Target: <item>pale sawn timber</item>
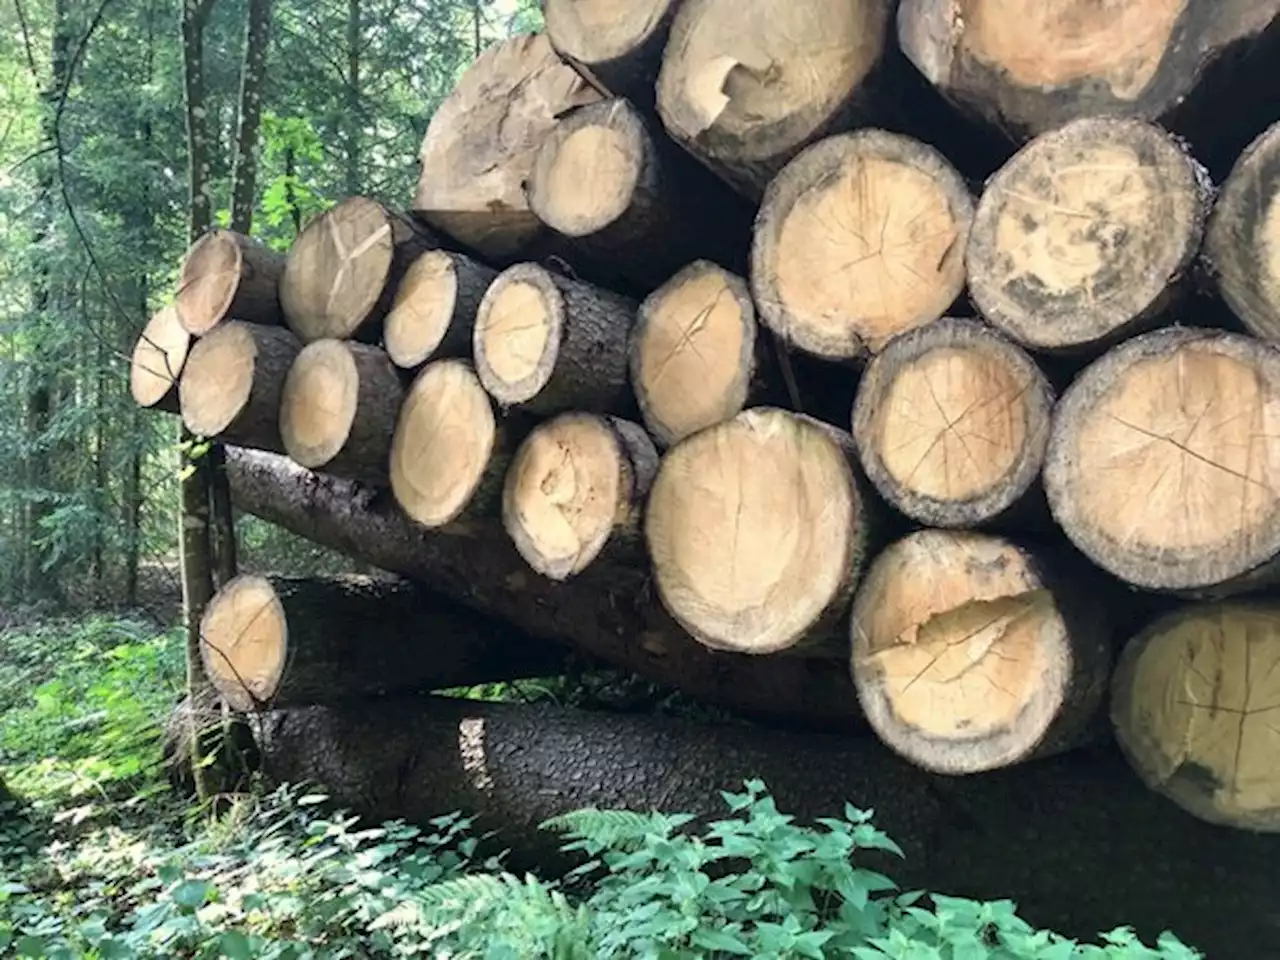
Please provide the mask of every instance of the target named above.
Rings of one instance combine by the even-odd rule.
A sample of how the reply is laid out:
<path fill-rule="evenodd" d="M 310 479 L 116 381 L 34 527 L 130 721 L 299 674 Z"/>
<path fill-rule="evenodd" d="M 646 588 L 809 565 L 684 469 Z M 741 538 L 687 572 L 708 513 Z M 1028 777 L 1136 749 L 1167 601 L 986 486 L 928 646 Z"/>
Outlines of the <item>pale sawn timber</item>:
<path fill-rule="evenodd" d="M 410 265 L 400 285 L 384 325 L 383 344 L 392 361 L 399 367 L 415 371 L 429 360 L 470 356 L 474 323 L 483 296 L 498 274 L 497 270 L 464 254 L 440 249 L 427 251 Z"/>
<path fill-rule="evenodd" d="M 228 229 L 215 228 L 202 236 L 190 247 L 182 263 L 174 302 L 182 327 L 194 336 L 202 336 L 226 318 L 267 325 L 278 325 L 285 322 L 278 289 L 286 264 L 286 255 L 267 246 L 259 240 Z"/>

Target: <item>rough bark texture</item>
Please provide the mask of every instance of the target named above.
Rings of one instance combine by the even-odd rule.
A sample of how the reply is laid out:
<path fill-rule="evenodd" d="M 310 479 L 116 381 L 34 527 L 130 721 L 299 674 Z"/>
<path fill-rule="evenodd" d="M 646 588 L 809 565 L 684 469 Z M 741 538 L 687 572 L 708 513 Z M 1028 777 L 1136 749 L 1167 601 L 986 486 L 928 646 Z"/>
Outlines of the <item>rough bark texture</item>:
<path fill-rule="evenodd" d="M 547 36 L 556 52 L 594 86 L 648 109 L 655 105 L 655 87 L 669 31 L 680 0 L 643 0 L 637 3 L 593 2 L 583 3 L 579 0 L 546 0 L 543 7 Z"/>
<path fill-rule="evenodd" d="M 281 456 L 230 448 L 227 461 L 236 504 L 241 509 L 309 539 L 389 571 L 415 578 L 471 607 L 517 625 L 536 636 L 564 643 L 712 704 L 806 726 L 848 729 L 862 726 L 851 681 L 841 662 L 790 658 L 783 660 L 714 653 L 703 648 L 678 627 L 651 593 L 648 573 L 631 567 L 592 566 L 571 582 L 555 583 L 531 572 L 499 523 L 477 525 L 468 538 L 435 534 L 412 523 L 386 494 L 304 470 Z"/>
<path fill-rule="evenodd" d="M 683 811 L 718 820 L 729 814 L 718 790 L 741 790 L 745 778 L 761 777 L 781 809 L 805 819 L 843 815 L 845 802 L 874 812 L 874 823 L 904 847 L 905 859 L 876 854 L 859 861 L 912 889 L 988 899 L 1012 898 L 1026 920 L 1096 944 L 1100 932 L 1131 924 L 1149 944 L 1166 928 L 1214 958 L 1250 958 L 1280 954 L 1280 924 L 1276 923 L 1275 880 L 1280 840 L 1204 825 L 1143 787 L 1113 748 L 1081 750 L 1003 771 L 955 779 L 928 774 L 898 758 L 874 738 L 799 735 L 764 729 L 706 726 L 678 720 L 574 712 L 551 707 L 416 699 L 369 704 L 348 710 L 313 708 L 267 714 L 261 739 L 269 773 L 279 779 L 316 778 L 339 803 L 356 807 L 372 818 L 405 817 L 418 823 L 458 809 L 477 816 L 476 830 L 497 829 L 515 868 L 565 863 L 554 851 L 562 838 L 536 829 L 545 818 L 583 808 Z M 1230 889 L 1228 904 L 1206 893 L 1206 882 Z"/>
<path fill-rule="evenodd" d="M 470 356 L 475 318 L 485 293 L 498 275 L 498 271 L 463 254 L 442 250 L 433 250 L 423 254 L 409 267 L 399 288 L 384 327 L 384 345 L 393 362 L 402 368 L 415 369 L 433 359 Z"/>
<path fill-rule="evenodd" d="M 299 705 L 336 703 L 351 698 L 433 690 L 563 672 L 566 652 L 401 578 L 346 575 L 318 578 L 242 575 L 218 591 L 203 617 L 201 651 L 206 670 L 229 705 L 238 711 L 267 710 Z"/>
<path fill-rule="evenodd" d="M 279 294 L 279 283 L 285 269 L 286 255 L 274 250 L 257 240 L 233 230 L 214 229 L 202 236 L 189 250 L 184 260 L 179 280 L 179 289 L 174 302 L 182 327 L 195 336 L 203 336 L 226 318 L 267 325 L 278 325 L 284 323 Z"/>
<path fill-rule="evenodd" d="M 881 495 L 900 512 L 925 525 L 939 527 L 969 527 L 1029 518 L 1044 499 L 1037 484 L 1048 438 L 1054 397 L 1049 381 L 1026 353 L 976 320 L 946 318 L 897 337 L 871 362 L 860 382 L 853 412 L 853 433 L 865 472 Z"/>

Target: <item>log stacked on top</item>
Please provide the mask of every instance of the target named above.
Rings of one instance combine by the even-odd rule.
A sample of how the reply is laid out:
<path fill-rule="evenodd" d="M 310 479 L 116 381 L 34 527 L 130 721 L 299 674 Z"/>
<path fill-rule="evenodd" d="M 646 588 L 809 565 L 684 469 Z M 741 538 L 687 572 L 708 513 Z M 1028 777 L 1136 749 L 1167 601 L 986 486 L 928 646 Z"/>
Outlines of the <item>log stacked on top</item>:
<path fill-rule="evenodd" d="M 1070 52 L 1072 26 L 1040 13 L 1024 22 L 981 2 L 958 35 L 939 35 L 936 4 L 904 2 L 895 30 L 885 3 L 647 2 L 602 27 L 616 3 L 550 0 L 547 36 L 521 36 L 486 50 L 433 119 L 423 144 L 421 184 L 408 213 L 356 196 L 313 219 L 283 259 L 225 231 L 201 240 L 187 258 L 186 306 L 154 316 L 135 351 L 133 392 L 143 406 L 178 408 L 192 431 L 281 456 L 256 459 L 236 485 L 240 506 L 401 575 L 431 579 L 459 600 L 672 685 L 764 717 L 870 728 L 910 764 L 969 776 L 1115 736 L 1143 781 L 1199 817 L 1250 829 L 1280 830 L 1280 741 L 1264 719 L 1280 621 L 1253 598 L 1280 574 L 1280 176 L 1280 117 L 1249 117 L 1258 137 L 1218 194 L 1192 149 L 1165 124 L 1168 90 L 1201 93 L 1200 68 L 1234 37 L 1268 33 L 1277 14 L 1260 4 L 1250 21 L 1189 4 L 1198 53 L 1161 60 L 1172 43 L 1157 18 L 1114 50 L 1024 64 L 1018 44 Z M 889 125 L 920 92 L 901 72 L 917 68 L 946 95 L 1008 125 L 1022 142 L 984 184 L 965 180 L 948 148 Z M 320 689 L 272 661 L 264 692 Z M 1203 675 L 1216 679 L 1191 704 L 1171 705 L 1169 692 Z M 1215 327 L 1218 294 L 1249 333 Z M 1229 732 L 1218 706 L 1249 727 Z M 1005 64 L 999 79 L 972 65 Z"/>

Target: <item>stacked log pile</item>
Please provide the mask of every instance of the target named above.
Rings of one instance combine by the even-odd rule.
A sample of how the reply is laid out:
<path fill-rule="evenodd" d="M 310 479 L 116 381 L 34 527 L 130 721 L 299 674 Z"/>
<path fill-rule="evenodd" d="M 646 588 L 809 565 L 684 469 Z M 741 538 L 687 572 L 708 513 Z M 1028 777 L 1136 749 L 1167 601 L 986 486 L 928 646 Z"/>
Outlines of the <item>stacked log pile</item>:
<path fill-rule="evenodd" d="M 133 358 L 137 403 L 180 414 L 193 432 L 231 442 L 227 468 L 238 507 L 528 631 L 771 725 L 826 729 L 860 743 L 878 740 L 918 784 L 1032 776 L 1045 759 L 1113 755 L 1147 794 L 1152 817 L 1199 819 L 1222 831 L 1280 832 L 1280 99 L 1257 96 L 1257 61 L 1280 43 L 1280 2 L 1121 3 L 1073 18 L 1039 3 L 970 2 L 962 19 L 932 0 L 547 1 L 547 31 L 495 44 L 476 60 L 427 128 L 419 188 L 402 209 L 352 196 L 315 218 L 283 255 L 221 230 L 188 251 L 181 295 L 147 325 Z M 229 702 L 257 710 L 325 703 L 324 685 L 384 692 L 368 670 L 339 683 L 332 664 L 351 653 L 329 623 L 279 626 L 305 605 L 264 578 L 225 586 L 212 610 L 254 601 L 275 617 L 244 681 L 208 662 Z M 419 655 L 377 653 L 386 670 L 430 675 Z M 413 631 L 376 629 L 363 645 L 418 644 Z M 456 625 L 442 661 L 457 665 L 470 628 Z M 1185 104 L 1225 103 L 1216 129 Z M 1220 144 L 1252 140 L 1251 146 L 1222 170 Z M 211 614 L 211 631 L 225 637 L 235 613 Z M 1000 160 L 983 170 L 976 141 Z M 657 802 L 640 781 L 632 804 Z M 1280 950 L 1273 925 L 1253 932 Z"/>

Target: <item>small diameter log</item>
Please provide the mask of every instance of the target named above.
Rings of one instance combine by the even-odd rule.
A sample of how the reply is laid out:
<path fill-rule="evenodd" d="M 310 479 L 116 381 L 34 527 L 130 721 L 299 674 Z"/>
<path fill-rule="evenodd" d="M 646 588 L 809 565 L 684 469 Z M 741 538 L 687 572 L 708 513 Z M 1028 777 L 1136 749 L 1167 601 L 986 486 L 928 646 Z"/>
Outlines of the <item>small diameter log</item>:
<path fill-rule="evenodd" d="M 181 413 L 186 426 L 194 435 L 273 452 L 284 452 L 279 421 L 284 380 L 303 344 L 286 328 L 225 320 L 193 344 L 179 387 Z"/>
<path fill-rule="evenodd" d="M 423 225 L 368 198 L 350 197 L 312 219 L 293 242 L 279 290 L 287 324 L 304 343 L 326 338 L 376 339 L 404 271 L 423 253 L 439 243 Z"/>
<path fill-rule="evenodd" d="M 518 631 L 509 626 L 461 606 L 411 582 L 397 578 L 348 575 L 308 578 L 240 574 L 223 586 L 208 604 L 201 623 L 201 656 L 209 678 L 232 709 L 243 712 L 303 704 L 340 702 L 361 697 L 431 690 L 563 672 L 565 653 Z"/>
<path fill-rule="evenodd" d="M 946 318 L 896 337 L 869 365 L 859 384 L 852 417 L 853 435 L 868 478 L 891 505 L 914 520 L 933 527 L 968 527 L 987 523 L 1021 512 L 1040 473 L 1049 433 L 1054 394 L 1048 380 L 1026 353 L 976 320 Z"/>
<path fill-rule="evenodd" d="M 409 267 L 399 287 L 384 325 L 384 346 L 391 359 L 398 367 L 416 370 L 429 360 L 469 356 L 476 314 L 485 293 L 499 272 L 463 254 L 442 250 L 430 250 L 418 257 Z"/>
<path fill-rule="evenodd" d="M 503 408 L 517 406 L 535 414 L 549 415 L 564 411 L 625 412 L 630 400 L 627 347 L 638 304 L 630 299 L 585 282 L 569 279 L 531 262 L 508 267 L 490 286 L 480 306 L 473 333 L 473 354 L 480 381 Z"/>
<path fill-rule="evenodd" d="M 182 326 L 175 307 L 171 303 L 151 316 L 135 344 L 130 364 L 130 390 L 135 403 L 142 407 L 157 409 L 172 413 L 179 413 L 179 394 L 178 385 L 191 345 L 192 337 Z"/>
<path fill-rule="evenodd" d="M 1207 173 L 1172 136 L 1153 123 L 1130 119 L 1090 118 L 1075 121 L 1031 141 L 989 180 L 977 207 L 967 249 L 966 266 L 970 295 L 985 319 L 1031 350 L 1067 353 L 1095 352 L 1156 324 L 1175 299 L 1200 247 L 1212 186 Z"/>
<path fill-rule="evenodd" d="M 413 207 L 428 223 L 490 260 L 508 263 L 533 249 L 547 229 L 528 208 L 523 185 L 529 176 L 537 151 L 561 114 L 574 107 L 602 98 L 584 79 L 558 57 L 544 34 L 520 35 L 490 46 L 475 59 L 431 118 L 420 152 L 421 170 Z"/>
<path fill-rule="evenodd" d="M 1256 138 L 1238 159 L 1224 183 L 1210 218 L 1206 238 L 1206 258 L 1215 276 L 1217 287 L 1226 303 L 1252 333 L 1270 341 L 1280 341 L 1280 122 Z"/>
<path fill-rule="evenodd" d="M 908 58 L 945 97 L 1020 141 L 1084 116 L 1121 115 L 1150 120 L 1162 119 L 1197 90 L 1207 67 L 1236 42 L 1259 36 L 1280 11 L 1278 0 L 1227 2 L 1220 0 L 1125 0 L 1109 4 L 1083 0 L 1048 3 L 1033 0 L 902 0 L 897 22 L 900 45 Z"/>
<path fill-rule="evenodd" d="M 643 505 L 658 467 L 658 454 L 644 429 L 638 424 L 608 416 L 571 411 L 536 426 L 517 450 L 506 476 L 502 505 L 504 525 L 521 555 L 538 574 L 560 582 L 575 576 L 608 553 L 614 557 L 638 553 Z"/>
<path fill-rule="evenodd" d="M 891 3 L 886 0 L 813 0 L 803 3 L 774 0 L 685 0 L 675 16 L 658 81 L 656 105 L 669 135 L 751 201 L 759 200 L 771 178 L 802 148 L 827 135 L 867 123 L 879 98 L 872 94 L 889 43 Z"/>
<path fill-rule="evenodd" d="M 1149 788 L 1167 797 L 1189 813 L 1210 823 L 1259 832 L 1280 833 L 1280 738 L 1276 723 L 1280 692 L 1280 604 L 1269 600 L 1191 605 L 1159 619 L 1124 646 L 1112 679 L 1111 716 L 1118 742 L 1135 771 Z"/>
<path fill-rule="evenodd" d="M 763 402 L 766 392 L 765 371 L 770 369 L 764 340 L 758 333 L 755 310 L 745 280 L 708 261 L 694 261 L 642 302 L 630 341 L 630 380 L 646 427 L 661 447 L 668 447 L 699 430 L 731 419 L 745 408 Z"/>
<path fill-rule="evenodd" d="M 701 257 L 734 269 L 745 269 L 751 226 L 752 209 L 663 135 L 650 129 L 635 107 L 623 99 L 611 99 L 577 109 L 561 119 L 539 150 L 527 189 L 532 212 L 586 256 L 608 264 L 630 283 L 645 291 L 656 289 L 684 264 Z"/>
<path fill-rule="evenodd" d="M 286 376 L 281 402 L 280 429 L 286 453 L 299 465 L 339 476 L 381 484 L 386 482 L 392 438 L 404 392 L 397 370 L 381 348 L 348 341 L 326 339 L 311 342 L 300 351 Z"/>
<path fill-rule="evenodd" d="M 175 304 L 182 326 L 192 335 L 200 337 L 227 318 L 267 325 L 279 325 L 284 322 L 278 287 L 286 265 L 286 255 L 274 250 L 257 240 L 231 230 L 215 229 L 203 235 L 189 250 L 182 264 Z"/>
<path fill-rule="evenodd" d="M 1191 328 L 1166 328 L 1133 338 L 1108 352 L 1078 375 L 1056 406 L 1044 468 L 1045 491 L 1056 522 L 1091 560 L 1118 577 L 1143 588 L 1203 595 L 1223 595 L 1273 580 L 1280 548 L 1280 352 L 1250 337 L 1221 331 Z"/>
<path fill-rule="evenodd" d="M 857 594 L 850 623 L 852 676 L 864 711 L 882 741 L 919 767 L 944 774 L 964 774 L 990 770 L 1078 747 L 1096 736 L 1111 665 L 1110 628 L 1098 597 L 1040 556 L 1005 538 L 969 531 L 921 530 L 895 543 L 874 559 Z"/>
<path fill-rule="evenodd" d="M 654 105 L 656 83 L 668 34 L 680 0 L 545 0 L 543 7 L 546 34 L 555 51 L 596 87 L 645 107 Z"/>
<path fill-rule="evenodd" d="M 964 285 L 965 252 L 974 208 L 968 189 L 955 169 L 933 147 L 904 135 L 873 129 L 828 138 L 802 151 L 769 186 L 755 224 L 751 279 L 753 293 L 764 323 L 789 343 L 814 356 L 835 361 L 857 360 L 880 351 L 893 336 L 941 317 L 958 297 Z"/>
<path fill-rule="evenodd" d="M 670 449 L 662 461 L 648 501 L 645 532 L 659 595 L 672 616 L 696 639 L 710 648 L 749 654 L 791 652 L 819 656 L 834 648 L 868 549 L 868 498 L 859 481 L 851 438 L 817 420 L 776 408 L 751 408 L 726 422 L 692 435 Z"/>
<path fill-rule="evenodd" d="M 499 513 L 505 472 L 518 441 L 514 423 L 498 421 L 492 401 L 468 361 L 457 359 L 444 359 L 425 365 L 404 397 L 393 437 L 390 458 L 390 485 L 396 501 L 411 519 L 425 527 L 463 529 L 467 520 Z"/>

